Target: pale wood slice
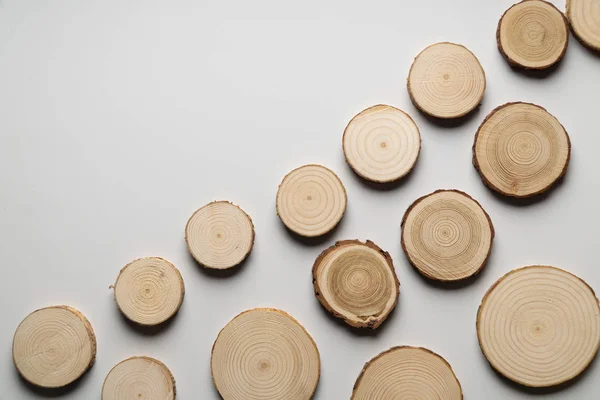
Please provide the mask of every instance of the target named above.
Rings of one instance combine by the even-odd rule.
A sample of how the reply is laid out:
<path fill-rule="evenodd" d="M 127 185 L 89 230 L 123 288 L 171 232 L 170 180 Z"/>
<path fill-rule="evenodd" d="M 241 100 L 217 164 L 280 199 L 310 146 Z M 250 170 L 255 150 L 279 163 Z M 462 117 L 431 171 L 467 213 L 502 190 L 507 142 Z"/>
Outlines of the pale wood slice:
<path fill-rule="evenodd" d="M 490 218 L 480 204 L 466 193 L 456 190 L 439 190 L 416 200 L 407 210 L 401 224 L 401 241 L 402 247 L 409 261 L 420 273 L 428 278 L 440 281 L 457 281 L 466 279 L 478 273 L 484 266 L 489 256 L 494 236 L 494 229 Z"/>
<path fill-rule="evenodd" d="M 158 257 L 148 257 L 135 260 L 128 264 L 121 270 L 114 287 L 115 300 L 121 312 L 130 320 L 141 325 L 150 326 L 158 325 L 169 319 L 177 313 L 182 304 L 185 292 L 184 282 L 177 268 L 166 260 Z"/>
<path fill-rule="evenodd" d="M 346 240 L 338 242 L 321 253 L 313 265 L 313 282 L 315 294 L 317 298 L 325 308 L 335 316 L 342 319 L 351 326 L 361 328 L 378 328 L 396 306 L 399 295 L 399 284 L 390 255 L 368 239 L 365 243 L 355 240 Z"/>
<path fill-rule="evenodd" d="M 473 146 L 473 164 L 480 174 L 484 183 L 492 189 L 504 195 L 519 198 L 528 197 L 545 192 L 566 173 L 570 157 L 571 146 L 569 136 L 559 121 L 542 107 L 528 103 L 517 102 L 504 104 L 491 112 L 478 129 Z"/>
<path fill-rule="evenodd" d="M 277 214 L 285 226 L 294 233 L 304 237 L 318 237 L 330 232 L 341 220 L 345 212 L 347 201 L 346 191 L 341 181 L 334 172 L 320 165 L 309 164 L 295 169 L 285 176 L 278 189 L 276 200 Z"/>
<path fill-rule="evenodd" d="M 304 400 L 311 399 L 316 389 L 320 374 L 320 357 L 315 342 L 302 326 L 288 314 L 280 310 L 268 308 L 257 308 L 239 314 L 221 330 L 213 346 L 211 360 L 211 371 L 214 384 L 224 400 L 246 400 L 251 399 L 274 400 Z"/>
<path fill-rule="evenodd" d="M 176 391 L 175 380 L 169 369 L 161 362 L 153 358 L 142 356 L 138 357 L 132 357 L 121 362 L 112 368 L 105 379 L 102 390 L 102 400 L 174 400 L 176 397 Z"/>
<path fill-rule="evenodd" d="M 350 167 L 361 177 L 372 182 L 382 183 L 393 182 L 407 175 L 413 168 L 420 152 L 421 144 L 421 139 L 419 130 L 412 118 L 405 112 L 388 105 L 377 105 L 366 109 L 355 116 L 349 123 L 344 132 L 342 141 L 345 158 Z"/>
<path fill-rule="evenodd" d="M 567 0 L 567 7 L 566 14 L 573 32 L 576 37 L 586 46 L 593 50 L 600 51 L 600 1 L 596 0 Z"/>
<path fill-rule="evenodd" d="M 427 349 L 407 346 L 392 348 L 378 355 L 366 363 L 354 386 L 351 400 L 463 400 L 462 388 L 451 367 L 441 356 Z"/>
<path fill-rule="evenodd" d="M 527 69 L 540 70 L 553 66 L 562 59 L 567 50 L 569 33 L 568 23 L 563 13 L 558 10 L 553 4 L 542 0 L 524 0 L 509 8 L 500 19 L 497 30 L 497 42 L 500 52 L 511 65 Z"/>
<path fill-rule="evenodd" d="M 197 262 L 205 267 L 213 269 L 226 269 L 236 266 L 246 259 L 253 247 L 255 236 L 253 223 L 250 217 L 239 207 L 227 201 L 217 201 L 208 204 L 197 210 L 188 221 L 185 231 L 185 238 L 189 251 Z"/>
<path fill-rule="evenodd" d="M 464 46 L 452 43 L 444 42 L 431 45 L 422 51 L 415 59 L 410 69 L 407 82 L 409 95 L 415 106 L 421 111 L 433 117 L 445 119 L 456 118 L 464 116 L 479 106 L 482 100 L 486 86 L 486 80 L 484 70 L 476 56 Z"/>
<path fill-rule="evenodd" d="M 34 385 L 46 388 L 58 388 L 66 386 L 78 379 L 93 365 L 96 354 L 96 339 L 91 325 L 84 315 L 75 309 L 68 306 L 61 305 L 39 309 L 28 315 L 20 324 L 15 333 L 13 341 L 13 361 L 18 371 L 25 380 Z"/>
<path fill-rule="evenodd" d="M 483 353 L 493 368 L 508 379 L 529 387 L 551 387 L 568 381 L 579 375 L 593 360 L 600 346 L 600 306 L 593 290 L 582 280 L 569 272 L 550 266 L 529 266 L 509 272 L 492 285 L 484 297 L 477 314 L 477 332 L 480 346 Z"/>

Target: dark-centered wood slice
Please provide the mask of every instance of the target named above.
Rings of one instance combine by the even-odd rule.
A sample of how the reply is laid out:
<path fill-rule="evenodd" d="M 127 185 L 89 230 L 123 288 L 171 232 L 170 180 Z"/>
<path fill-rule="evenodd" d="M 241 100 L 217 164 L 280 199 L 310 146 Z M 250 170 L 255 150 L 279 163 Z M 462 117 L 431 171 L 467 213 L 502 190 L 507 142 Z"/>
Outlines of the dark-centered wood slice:
<path fill-rule="evenodd" d="M 600 1 L 596 0 L 566 0 L 567 9 L 566 14 L 573 32 L 576 37 L 586 46 L 593 50 L 600 51 Z"/>
<path fill-rule="evenodd" d="M 116 365 L 108 374 L 104 382 L 102 390 L 102 400 L 174 400 L 176 397 L 176 391 L 175 380 L 169 369 L 161 362 L 153 358 L 141 356 L 142 357 L 133 357 L 125 360 Z"/>

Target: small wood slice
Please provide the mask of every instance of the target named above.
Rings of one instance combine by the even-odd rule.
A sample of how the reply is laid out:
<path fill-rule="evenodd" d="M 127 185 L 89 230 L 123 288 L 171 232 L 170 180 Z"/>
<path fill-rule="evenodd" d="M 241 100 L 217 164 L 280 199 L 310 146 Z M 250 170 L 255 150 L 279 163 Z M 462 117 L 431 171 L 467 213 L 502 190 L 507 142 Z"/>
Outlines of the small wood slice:
<path fill-rule="evenodd" d="M 441 356 L 427 349 L 415 347 L 403 346 L 393 348 L 381 353 L 366 363 L 354 386 L 351 400 L 411 400 L 415 399 L 432 400 L 463 400 L 462 388 L 451 367 Z"/>
<path fill-rule="evenodd" d="M 365 244 L 357 240 L 346 240 L 338 242 L 321 253 L 313 265 L 313 282 L 315 294 L 317 298 L 325 308 L 335 316 L 344 320 L 348 325 L 359 328 L 377 328 L 386 319 L 397 303 L 399 295 L 399 284 L 390 255 L 368 239 Z"/>
<path fill-rule="evenodd" d="M 130 320 L 138 324 L 148 326 L 158 325 L 169 319 L 177 313 L 182 304 L 185 292 L 184 282 L 177 268 L 166 260 L 158 257 L 147 257 L 132 261 L 121 270 L 114 287 L 115 300 L 121 312 Z"/>
<path fill-rule="evenodd" d="M 237 266 L 249 255 L 253 247 L 255 236 L 253 223 L 250 217 L 239 207 L 227 201 L 217 201 L 208 204 L 197 210 L 191 217 L 186 225 L 185 238 L 189 251 L 197 262 L 205 267 L 213 269 L 225 269 Z"/>
<path fill-rule="evenodd" d="M 280 310 L 267 308 L 257 308 L 239 314 L 221 330 L 213 346 L 211 360 L 211 372 L 215 386 L 224 400 L 243 400 L 252 399 L 275 400 L 304 400 L 311 399 L 316 389 L 320 374 L 320 359 L 318 350 L 312 338 L 300 324 L 288 314 Z"/>
<path fill-rule="evenodd" d="M 344 154 L 347 162 L 358 175 L 367 180 L 378 183 L 386 183 L 395 181 L 407 175 L 413 168 L 420 152 L 421 144 L 421 138 L 418 128 L 412 118 L 406 113 L 389 105 L 376 105 L 361 112 L 350 121 L 344 132 L 342 141 Z"/>
<path fill-rule="evenodd" d="M 346 191 L 341 181 L 334 172 L 320 165 L 309 164 L 295 169 L 285 176 L 279 187 L 276 200 L 277 214 L 285 226 L 294 233 L 304 237 L 316 237 L 324 235 L 334 229 L 342 218 L 345 212 L 347 201 Z"/>
<path fill-rule="evenodd" d="M 410 70 L 407 83 L 410 97 L 415 106 L 421 111 L 433 117 L 444 119 L 457 118 L 464 116 L 479 106 L 482 100 L 486 86 L 486 80 L 484 71 L 477 57 L 464 46 L 452 43 L 444 42 L 431 45 L 422 51 L 415 59 Z"/>
<path fill-rule="evenodd" d="M 553 4 L 542 0 L 524 0 L 509 8 L 500 19 L 497 30 L 497 40 L 498 48 L 510 65 L 526 69 L 541 70 L 553 66 L 562 59 L 567 49 L 569 32 L 568 23 L 563 13 L 558 10 Z"/>
<path fill-rule="evenodd" d="M 25 380 L 34 385 L 45 388 L 58 388 L 66 386 L 78 379 L 93 365 L 96 354 L 96 339 L 91 325 L 84 315 L 75 309 L 68 306 L 53 306 L 37 310 L 27 316 L 20 324 L 15 333 L 13 341 L 13 361 L 19 373 Z"/>
<path fill-rule="evenodd" d="M 408 260 L 421 274 L 430 279 L 446 282 L 464 280 L 478 273 L 484 266 L 489 256 L 494 236 L 494 229 L 490 218 L 478 202 L 464 192 L 453 190 L 438 190 L 415 201 L 407 210 L 402 221 L 401 243 Z"/>
<path fill-rule="evenodd" d="M 155 359 L 143 356 L 141 357 L 132 357 L 121 362 L 111 369 L 104 382 L 102 390 L 102 400 L 174 400 L 176 397 L 176 391 L 175 380 L 169 369 L 161 362 Z"/>
<path fill-rule="evenodd" d="M 570 157 L 571 146 L 569 136 L 558 120 L 543 108 L 534 104 L 518 102 L 504 104 L 491 112 L 478 129 L 473 147 L 473 164 L 480 174 L 484 183 L 492 189 L 504 195 L 519 198 L 524 198 L 545 192 L 566 173 Z"/>
<path fill-rule="evenodd" d="M 576 37 L 586 46 L 593 50 L 600 52 L 600 2 L 597 0 L 567 0 L 567 7 L 566 14 L 573 32 Z"/>
<path fill-rule="evenodd" d="M 477 319 L 477 332 L 480 346 L 483 353 L 493 368 L 508 379 L 529 387 L 549 387 L 561 384 L 578 376 L 593 360 L 600 346 L 600 306 L 593 290 L 582 280 L 569 272 L 551 266 L 529 266 L 509 272 L 492 285 L 484 297 L 479 309 Z"/>

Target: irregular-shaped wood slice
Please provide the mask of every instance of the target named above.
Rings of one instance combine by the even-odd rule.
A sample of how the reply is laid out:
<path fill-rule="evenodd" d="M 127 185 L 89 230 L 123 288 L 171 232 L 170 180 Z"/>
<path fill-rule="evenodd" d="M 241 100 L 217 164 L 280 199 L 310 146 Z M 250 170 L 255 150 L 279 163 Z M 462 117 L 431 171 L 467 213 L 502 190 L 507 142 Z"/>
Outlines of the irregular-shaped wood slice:
<path fill-rule="evenodd" d="M 407 81 L 409 94 L 412 101 L 419 110 L 433 117 L 445 119 L 463 117 L 481 104 L 486 86 L 486 80 L 484 71 L 479 61 L 474 54 L 462 45 L 445 42 L 431 45 L 422 51 L 415 59 L 411 67 Z"/>
<path fill-rule="evenodd" d="M 122 313 L 130 320 L 141 325 L 150 326 L 161 324 L 176 314 L 182 304 L 185 291 L 183 279 L 176 267 L 166 260 L 158 257 L 147 257 L 132 261 L 121 270 L 114 287 L 115 300 Z"/>
<path fill-rule="evenodd" d="M 413 168 L 420 152 L 421 144 L 421 137 L 417 126 L 408 114 L 396 108 L 386 105 L 376 105 L 361 112 L 350 121 L 343 134 L 343 149 L 346 160 L 352 169 L 361 177 L 372 182 L 383 183 L 395 181 L 407 175 Z"/>
<path fill-rule="evenodd" d="M 251 399 L 274 400 L 304 400 L 311 399 L 316 389 L 320 374 L 320 357 L 315 342 L 302 326 L 288 314 L 280 310 L 267 308 L 257 308 L 239 314 L 221 330 L 213 346 L 211 360 L 211 371 L 214 383 L 223 400 L 244 400 Z"/>
<path fill-rule="evenodd" d="M 463 400 L 462 388 L 451 367 L 441 356 L 427 349 L 415 347 L 404 346 L 392 348 L 381 353 L 366 363 L 354 386 L 351 400 L 411 400 L 415 399 L 428 400 Z"/>
<path fill-rule="evenodd" d="M 216 201 L 208 204 L 197 210 L 191 217 L 186 225 L 185 238 L 189 251 L 198 263 L 205 267 L 213 269 L 227 269 L 238 265 L 249 255 L 253 247 L 255 235 L 253 222 L 249 216 L 239 207 L 227 201 Z"/>
<path fill-rule="evenodd" d="M 368 239 L 365 244 L 357 240 L 346 240 L 338 242 L 321 253 L 313 265 L 313 284 L 316 297 L 327 310 L 353 327 L 366 327 L 375 329 L 385 320 L 397 304 L 399 293 L 399 284 L 390 255 Z"/>
<path fill-rule="evenodd" d="M 600 2 L 597 0 L 567 0 L 567 5 L 566 14 L 573 32 L 576 37 L 585 45 L 593 50 L 600 51 Z"/>
<path fill-rule="evenodd" d="M 321 236 L 333 230 L 343 217 L 346 208 L 347 198 L 345 189 L 341 181 L 334 172 L 320 165 L 309 164 L 295 169 L 285 176 L 278 189 L 276 201 L 277 213 L 284 225 L 293 232 L 304 237 L 316 237 Z"/>
<path fill-rule="evenodd" d="M 176 391 L 175 380 L 169 369 L 161 362 L 155 359 L 143 356 L 141 357 L 132 357 L 121 362 L 111 369 L 104 382 L 102 390 L 102 400 L 174 400 L 176 397 Z"/>
<path fill-rule="evenodd" d="M 600 346 L 600 306 L 593 290 L 582 280 L 569 272 L 551 266 L 529 266 L 509 272 L 492 285 L 484 297 L 479 309 L 477 319 L 477 332 L 480 346 L 485 356 L 493 368 L 508 379 L 529 387 L 551 387 L 568 381 L 579 375 L 592 361 Z"/>
<path fill-rule="evenodd" d="M 571 146 L 569 136 L 559 121 L 542 107 L 528 103 L 517 102 L 504 104 L 491 112 L 478 129 L 473 147 L 473 164 L 480 174 L 484 183 L 492 189 L 504 195 L 519 198 L 528 197 L 545 192 L 560 178 L 566 173 L 570 157 Z"/>
<path fill-rule="evenodd" d="M 543 0 L 524 0 L 509 8 L 500 19 L 497 30 L 497 42 L 500 52 L 511 65 L 527 69 L 540 70 L 548 68 L 561 60 L 567 49 L 569 32 L 567 18 L 552 4 Z"/>
<path fill-rule="evenodd" d="M 455 190 L 438 190 L 415 201 L 407 210 L 402 221 L 401 243 L 408 260 L 420 273 L 428 278 L 440 281 L 456 281 L 466 279 L 478 273 L 483 267 L 489 256 L 494 236 L 494 229 L 490 218 L 478 202 L 465 193 Z"/>
<path fill-rule="evenodd" d="M 46 388 L 59 388 L 70 384 L 82 376 L 93 365 L 96 354 L 96 339 L 91 325 L 84 315 L 75 309 L 68 306 L 53 306 L 34 311 L 23 320 L 16 330 L 13 341 L 13 361 L 18 371 L 25 380 L 34 385 Z"/>

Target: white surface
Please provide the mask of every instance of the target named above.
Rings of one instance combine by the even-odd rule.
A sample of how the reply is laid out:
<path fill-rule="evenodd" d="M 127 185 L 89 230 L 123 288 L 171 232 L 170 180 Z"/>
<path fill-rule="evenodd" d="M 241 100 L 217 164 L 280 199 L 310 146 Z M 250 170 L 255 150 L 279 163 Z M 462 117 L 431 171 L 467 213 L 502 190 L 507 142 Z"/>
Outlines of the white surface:
<path fill-rule="evenodd" d="M 150 355 L 166 363 L 177 379 L 178 399 L 217 399 L 209 373 L 210 349 L 219 330 L 240 311 L 257 306 L 279 307 L 295 316 L 314 337 L 322 356 L 322 376 L 315 399 L 347 399 L 363 364 L 382 350 L 401 344 L 426 346 L 444 356 L 452 365 L 469 400 L 529 399 L 534 396 L 499 379 L 484 360 L 476 339 L 475 316 L 482 295 L 497 278 L 514 268 L 530 264 L 552 264 L 572 271 L 600 291 L 600 271 L 597 258 L 599 178 L 598 94 L 600 90 L 600 59 L 572 38 L 561 68 L 543 80 L 512 71 L 496 49 L 495 30 L 500 15 L 513 2 L 472 0 L 390 1 L 212 2 L 196 0 L 146 1 L 121 0 L 67 1 L 0 0 L 0 198 L 3 286 L 0 292 L 0 399 L 39 399 L 39 395 L 20 382 L 11 361 L 12 334 L 20 321 L 34 309 L 55 304 L 70 304 L 90 318 L 98 338 L 98 360 L 88 375 L 63 399 L 99 399 L 103 379 L 114 364 L 133 355 Z M 520 207 L 499 198 L 484 187 L 471 163 L 471 146 L 476 128 L 490 109 L 515 99 L 539 103 L 556 116 L 570 133 L 574 151 L 565 182 L 540 202 Z M 490 214 L 497 231 L 492 256 L 479 279 L 462 288 L 444 290 L 426 283 L 408 264 L 400 246 L 400 218 L 412 200 L 437 188 L 461 188 L 477 198 Z M 377 335 L 358 335 L 330 319 L 313 295 L 310 270 L 315 257 L 336 239 L 369 238 L 391 253 L 402 285 L 399 306 Z M 488 86 L 481 109 L 469 121 L 451 129 L 426 120 L 411 104 L 404 84 L 413 57 L 430 43 L 446 40 L 464 43 L 478 56 L 487 74 Z M 375 103 L 389 103 L 410 113 L 420 128 L 424 145 L 415 169 L 402 185 L 387 192 L 364 186 L 344 162 L 341 146 L 342 129 L 354 114 Z M 336 171 L 348 189 L 348 212 L 336 233 L 320 246 L 303 245 L 286 233 L 275 213 L 275 192 L 282 177 L 293 168 L 308 162 L 322 163 Z M 139 256 L 164 256 L 181 270 L 187 289 L 181 312 L 167 329 L 150 337 L 133 330 L 120 316 L 109 289 L 121 267 Z M 228 199 L 242 206 L 255 221 L 257 240 L 249 262 L 235 275 L 221 279 L 203 273 L 188 254 L 183 237 L 186 220 L 196 208 L 214 199 Z M 544 399 L 599 399 L 600 367 L 596 361 L 581 381 Z"/>

